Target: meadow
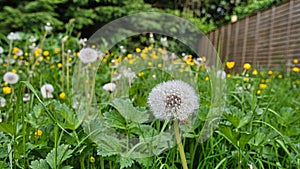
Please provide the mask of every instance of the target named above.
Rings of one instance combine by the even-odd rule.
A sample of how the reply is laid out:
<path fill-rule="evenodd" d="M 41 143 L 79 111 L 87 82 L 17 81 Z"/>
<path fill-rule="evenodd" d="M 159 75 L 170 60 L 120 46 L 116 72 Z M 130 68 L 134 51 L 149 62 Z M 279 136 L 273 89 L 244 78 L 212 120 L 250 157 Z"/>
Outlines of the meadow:
<path fill-rule="evenodd" d="M 44 29 L 31 34 L 19 32 L 15 32 L 8 35 L 0 35 L 0 75 L 1 79 L 0 104 L 0 168 L 65 169 L 77 168 L 88 169 L 140 168 L 171 169 L 182 168 L 182 154 L 185 154 L 186 164 L 190 169 L 212 168 L 250 168 L 283 168 L 300 168 L 300 74 L 299 61 L 296 57 L 292 62 L 289 69 L 259 69 L 249 63 L 237 68 L 234 61 L 224 61 L 222 66 L 225 71 L 219 72 L 213 78 L 206 68 L 206 56 L 199 56 L 177 48 L 169 49 L 177 43 L 157 35 L 146 34 L 142 35 L 143 42 L 120 43 L 108 51 L 97 51 L 94 46 L 85 46 L 88 39 L 81 39 L 67 34 L 55 34 L 50 31 L 51 25 L 46 25 Z M 155 113 L 162 84 L 156 94 L 154 90 L 157 85 L 175 79 L 168 72 L 160 71 L 167 63 L 178 75 L 187 73 L 194 83 L 189 85 L 195 89 L 195 99 L 187 97 L 192 104 L 185 107 L 192 110 L 192 119 L 187 119 L 184 114 L 177 114 L 172 118 Z M 226 86 L 224 93 L 224 109 L 216 115 L 218 121 L 202 141 L 203 132 L 212 103 L 212 90 L 214 86 L 211 81 L 216 78 L 221 79 Z M 99 106 L 90 108 L 87 115 L 85 103 L 91 106 L 89 92 L 96 93 L 94 100 Z M 182 105 L 182 101 L 174 94 L 168 99 L 177 101 L 168 103 L 166 107 Z M 172 132 L 172 126 L 180 127 L 182 146 L 178 145 L 178 131 Z M 101 57 L 101 64 L 96 67 L 92 64 Z M 174 84 L 185 89 L 185 85 L 178 82 Z M 95 55 L 95 57 L 85 57 L 85 53 Z M 96 76 L 94 76 L 91 70 L 97 70 Z M 163 133 L 158 139 L 152 136 L 159 136 Z M 122 97 L 124 93 L 129 97 Z M 149 147 L 148 143 L 155 144 Z"/>

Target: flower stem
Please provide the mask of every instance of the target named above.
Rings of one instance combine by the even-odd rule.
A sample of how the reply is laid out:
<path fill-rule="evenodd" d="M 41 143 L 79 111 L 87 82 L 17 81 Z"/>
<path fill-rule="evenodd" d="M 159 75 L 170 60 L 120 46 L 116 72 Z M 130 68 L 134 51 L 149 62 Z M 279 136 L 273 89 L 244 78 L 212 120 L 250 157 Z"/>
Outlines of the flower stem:
<path fill-rule="evenodd" d="M 182 144 L 182 143 L 179 131 L 179 127 L 178 120 L 175 120 L 174 122 L 174 126 L 175 136 L 177 143 L 179 151 L 182 164 L 183 169 L 188 169 L 188 168 L 185 155 L 184 148 Z"/>

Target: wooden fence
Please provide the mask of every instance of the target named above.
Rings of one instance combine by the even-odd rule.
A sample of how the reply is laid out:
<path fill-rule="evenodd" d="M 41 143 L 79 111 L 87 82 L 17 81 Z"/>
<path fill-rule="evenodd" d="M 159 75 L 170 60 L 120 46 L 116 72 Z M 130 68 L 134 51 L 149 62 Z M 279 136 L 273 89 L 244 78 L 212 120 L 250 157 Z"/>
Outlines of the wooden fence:
<path fill-rule="evenodd" d="M 279 67 L 286 64 L 286 63 L 294 58 L 299 58 L 300 52 L 300 0 L 290 0 L 290 1 L 279 6 L 274 6 L 270 9 L 266 10 L 245 18 L 234 23 L 231 23 L 221 27 L 207 34 L 208 37 L 216 48 L 218 47 L 218 42 L 220 42 L 220 55 L 223 61 L 227 60 L 231 60 L 235 61 L 237 66 L 241 66 L 245 63 L 250 63 L 259 67 Z"/>

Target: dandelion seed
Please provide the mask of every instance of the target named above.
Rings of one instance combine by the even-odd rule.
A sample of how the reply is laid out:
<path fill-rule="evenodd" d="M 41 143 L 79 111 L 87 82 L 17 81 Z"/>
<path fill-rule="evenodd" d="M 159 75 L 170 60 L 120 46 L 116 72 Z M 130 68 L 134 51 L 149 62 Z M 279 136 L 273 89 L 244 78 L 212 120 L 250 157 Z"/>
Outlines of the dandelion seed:
<path fill-rule="evenodd" d="M 104 85 L 103 88 L 105 90 L 109 92 L 113 92 L 116 88 L 116 84 L 114 83 L 108 83 Z"/>
<path fill-rule="evenodd" d="M 175 119 L 179 119 L 180 121 L 185 120 L 197 109 L 199 108 L 199 99 L 194 90 L 190 85 L 180 80 L 172 80 L 165 82 L 161 83 L 154 87 L 150 93 L 148 99 L 148 103 L 151 110 L 156 118 L 163 120 Z"/>
<path fill-rule="evenodd" d="M 21 37 L 18 33 L 10 32 L 10 33 L 7 37 L 8 40 L 20 40 L 21 38 Z"/>
<path fill-rule="evenodd" d="M 5 107 L 6 105 L 6 99 L 0 96 L 0 107 Z"/>
<path fill-rule="evenodd" d="M 41 93 L 43 98 L 53 98 L 52 91 L 53 93 L 54 89 L 52 85 L 50 84 L 46 84 L 42 86 L 41 89 Z"/>
<path fill-rule="evenodd" d="M 89 48 L 83 48 L 82 50 L 81 48 L 79 55 L 79 59 L 84 63 L 91 63 L 96 61 L 98 57 L 98 53 L 95 49 Z"/>
<path fill-rule="evenodd" d="M 19 78 L 19 77 L 16 73 L 10 72 L 8 72 L 4 74 L 3 79 L 3 80 L 9 84 L 16 84 L 18 82 Z"/>

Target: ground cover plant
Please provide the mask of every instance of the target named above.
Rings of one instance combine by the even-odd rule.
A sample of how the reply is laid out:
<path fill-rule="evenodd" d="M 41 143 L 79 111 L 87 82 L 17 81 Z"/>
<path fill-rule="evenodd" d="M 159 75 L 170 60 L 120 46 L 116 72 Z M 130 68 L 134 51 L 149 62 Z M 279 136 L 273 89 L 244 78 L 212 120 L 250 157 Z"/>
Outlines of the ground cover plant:
<path fill-rule="evenodd" d="M 0 51 L 1 75 L 0 110 L 0 168 L 31 168 L 35 169 L 56 168 L 102 168 L 182 168 L 182 159 L 177 146 L 172 146 L 156 155 L 156 153 L 140 158 L 125 155 L 131 147 L 126 142 L 120 143 L 123 139 L 107 135 L 101 136 L 86 132 L 88 128 L 101 128 L 99 121 L 91 121 L 97 117 L 116 130 L 128 136 L 142 136 L 147 139 L 151 134 L 166 131 L 170 126 L 158 119 L 147 123 L 148 113 L 151 108 L 148 104 L 148 97 L 154 87 L 164 81 L 173 80 L 170 76 L 158 70 L 164 65 L 160 61 L 166 56 L 170 57 L 168 62 L 175 67 L 178 73 L 189 72 L 195 77 L 196 91 L 199 107 L 196 112 L 193 123 L 186 125 L 187 121 L 182 120 L 177 124 L 184 133 L 181 137 L 187 165 L 189 169 L 204 168 L 300 168 L 300 79 L 298 59 L 294 59 L 289 70 L 258 69 L 248 63 L 239 68 L 235 66 L 235 61 L 225 61 L 223 65 L 226 72 L 219 72 L 217 77 L 226 80 L 225 107 L 217 129 L 211 133 L 210 137 L 205 142 L 199 142 L 199 136 L 211 104 L 211 79 L 205 66 L 206 56 L 196 56 L 186 48 L 177 48 L 178 42 L 166 38 L 160 35 L 146 34 L 140 35 L 143 42 L 121 42 L 109 51 L 101 51 L 102 62 L 97 72 L 95 88 L 91 88 L 87 84 L 87 90 L 96 90 L 96 103 L 101 103 L 89 124 L 81 125 L 85 122 L 75 111 L 80 108 L 80 103 L 74 102 L 74 84 L 81 84 L 86 85 L 85 81 L 72 83 L 72 77 L 77 71 L 74 67 L 78 63 L 88 64 L 98 58 L 82 58 L 84 52 L 95 52 L 94 46 L 90 46 L 89 51 L 84 51 L 86 40 L 72 37 L 70 32 L 62 34 L 51 34 L 51 25 L 47 24 L 44 29 L 33 34 L 16 32 L 1 36 Z M 140 59 L 144 59 L 145 68 L 137 72 L 133 69 L 127 69 L 141 61 Z M 130 98 L 117 98 L 119 92 L 127 92 Z M 151 150 L 159 150 L 166 145 L 159 145 Z M 122 84 L 129 86 L 128 91 L 123 91 Z M 127 65 L 126 70 L 119 65 Z M 164 116 L 156 115 L 164 120 Z M 168 143 L 172 144 L 176 140 L 172 140 Z M 118 82 L 119 78 L 125 81 Z"/>

